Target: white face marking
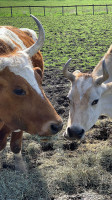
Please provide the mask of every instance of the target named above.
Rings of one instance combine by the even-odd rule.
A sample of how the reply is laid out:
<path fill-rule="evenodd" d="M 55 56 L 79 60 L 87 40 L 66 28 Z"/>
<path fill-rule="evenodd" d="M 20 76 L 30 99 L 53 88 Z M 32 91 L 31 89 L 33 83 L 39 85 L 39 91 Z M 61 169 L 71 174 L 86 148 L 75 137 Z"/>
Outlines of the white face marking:
<path fill-rule="evenodd" d="M 80 95 L 80 100 L 81 100 L 83 96 L 86 92 L 92 85 L 92 78 L 91 77 L 86 79 L 84 77 L 80 77 L 77 82 L 77 88 Z"/>
<path fill-rule="evenodd" d="M 17 54 L 19 55 L 8 57 L 4 57 L 0 58 L 0 70 L 3 70 L 7 65 L 9 69 L 9 70 L 17 75 L 21 76 L 22 77 L 31 85 L 34 90 L 36 90 L 37 93 L 43 97 L 43 95 L 36 80 L 34 73 L 33 67 L 30 59 L 28 55 L 22 51 Z"/>

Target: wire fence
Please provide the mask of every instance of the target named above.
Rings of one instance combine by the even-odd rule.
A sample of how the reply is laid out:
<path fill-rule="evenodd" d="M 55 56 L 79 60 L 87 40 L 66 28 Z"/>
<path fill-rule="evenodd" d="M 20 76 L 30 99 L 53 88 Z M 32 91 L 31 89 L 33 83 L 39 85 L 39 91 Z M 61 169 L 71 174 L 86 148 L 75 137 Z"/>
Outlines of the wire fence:
<path fill-rule="evenodd" d="M 107 4 L 109 5 L 83 5 L 65 6 L 16 6 L 0 7 L 0 17 L 7 17 L 12 16 L 10 17 L 19 16 L 29 16 L 30 14 L 34 14 L 42 16 L 53 15 L 68 15 L 72 14 L 77 15 L 84 15 L 91 14 L 89 15 L 102 14 L 107 14 L 112 13 L 112 4 Z"/>

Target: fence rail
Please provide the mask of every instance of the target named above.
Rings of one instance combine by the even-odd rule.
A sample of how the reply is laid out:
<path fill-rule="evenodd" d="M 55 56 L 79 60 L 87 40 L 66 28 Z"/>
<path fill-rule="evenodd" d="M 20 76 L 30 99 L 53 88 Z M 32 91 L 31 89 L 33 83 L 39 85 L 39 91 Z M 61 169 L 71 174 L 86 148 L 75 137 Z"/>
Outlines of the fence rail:
<path fill-rule="evenodd" d="M 84 14 L 99 14 L 104 13 L 109 14 L 107 13 L 112 13 L 112 4 L 100 5 L 96 5 L 92 4 L 94 5 L 82 5 L 64 6 L 10 6 L 0 7 L 0 16 L 9 16 L 13 17 L 14 15 L 18 16 L 23 14 L 24 15 L 28 15 L 34 13 L 34 9 L 38 9 L 37 15 L 42 15 L 46 16 L 49 13 L 50 14 L 56 13 L 64 15 L 69 13 L 77 15 Z M 55 12 L 50 11 L 53 9 L 56 9 Z M 24 9 L 24 11 L 20 11 L 20 9 Z M 48 13 L 47 11 L 49 8 L 49 12 Z M 5 11 L 7 8 L 7 12 Z"/>

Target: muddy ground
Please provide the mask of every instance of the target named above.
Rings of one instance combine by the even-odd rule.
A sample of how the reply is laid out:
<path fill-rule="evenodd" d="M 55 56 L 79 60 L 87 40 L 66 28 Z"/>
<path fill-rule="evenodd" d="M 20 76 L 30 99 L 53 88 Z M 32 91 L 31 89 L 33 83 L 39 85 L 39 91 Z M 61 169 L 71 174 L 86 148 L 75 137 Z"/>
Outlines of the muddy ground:
<path fill-rule="evenodd" d="M 67 97 L 67 95 L 69 91 L 69 86 L 70 84 L 68 80 L 64 78 L 63 73 L 62 75 L 62 70 L 56 69 L 58 70 L 50 69 L 49 70 L 45 70 L 43 82 L 43 87 L 45 91 L 46 94 L 54 106 L 56 110 L 63 118 L 64 119 L 68 117 L 68 111 L 69 105 Z"/>

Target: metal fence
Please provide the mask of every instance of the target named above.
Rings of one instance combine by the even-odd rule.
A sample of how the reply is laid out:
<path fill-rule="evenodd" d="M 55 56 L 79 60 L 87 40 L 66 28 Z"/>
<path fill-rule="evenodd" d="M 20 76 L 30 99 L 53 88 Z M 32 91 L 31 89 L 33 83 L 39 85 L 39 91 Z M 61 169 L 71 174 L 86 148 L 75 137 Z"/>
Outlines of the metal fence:
<path fill-rule="evenodd" d="M 17 16 L 30 16 L 28 15 L 32 13 L 34 14 L 43 16 L 50 15 L 66 15 L 71 14 L 80 15 L 93 14 L 91 15 L 100 14 L 105 14 L 112 13 L 112 4 L 107 4 L 109 5 L 83 5 L 65 6 L 14 6 L 0 7 L 0 16 L 3 17 L 7 17 L 12 16 L 10 17 Z"/>

